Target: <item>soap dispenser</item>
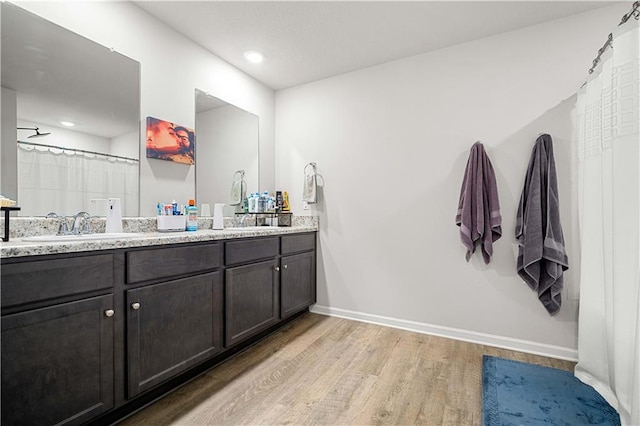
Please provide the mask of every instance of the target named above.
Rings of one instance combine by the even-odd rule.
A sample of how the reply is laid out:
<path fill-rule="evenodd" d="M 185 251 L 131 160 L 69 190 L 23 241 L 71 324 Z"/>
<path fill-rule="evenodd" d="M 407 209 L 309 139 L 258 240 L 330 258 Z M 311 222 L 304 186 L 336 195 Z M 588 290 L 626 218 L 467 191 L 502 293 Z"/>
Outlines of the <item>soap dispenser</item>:
<path fill-rule="evenodd" d="M 106 222 L 106 226 L 105 233 L 122 233 L 123 231 L 122 223 L 121 206 L 121 200 L 118 198 L 108 198 L 107 203 Z"/>

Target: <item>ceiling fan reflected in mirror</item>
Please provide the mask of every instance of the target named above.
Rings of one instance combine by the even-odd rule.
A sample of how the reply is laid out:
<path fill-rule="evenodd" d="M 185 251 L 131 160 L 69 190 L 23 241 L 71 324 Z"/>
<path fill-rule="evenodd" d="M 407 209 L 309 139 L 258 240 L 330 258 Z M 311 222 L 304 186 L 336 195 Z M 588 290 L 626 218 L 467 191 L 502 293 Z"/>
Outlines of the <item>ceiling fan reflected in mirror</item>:
<path fill-rule="evenodd" d="M 39 132 L 39 128 L 37 127 L 17 127 L 18 130 L 31 130 L 37 132 L 34 134 L 27 137 L 30 138 L 34 138 L 47 136 L 51 134 L 50 132 L 42 132 L 44 133 Z"/>

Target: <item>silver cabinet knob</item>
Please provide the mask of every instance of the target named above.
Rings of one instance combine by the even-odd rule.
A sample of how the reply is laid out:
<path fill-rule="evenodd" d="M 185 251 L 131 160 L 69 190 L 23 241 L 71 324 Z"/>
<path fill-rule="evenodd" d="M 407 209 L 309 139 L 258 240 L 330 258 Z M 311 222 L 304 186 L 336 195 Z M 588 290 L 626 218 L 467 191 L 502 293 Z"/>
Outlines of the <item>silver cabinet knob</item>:
<path fill-rule="evenodd" d="M 131 308 L 134 310 L 138 310 L 140 307 L 140 303 L 136 302 L 135 302 L 131 304 Z"/>
<path fill-rule="evenodd" d="M 283 268 L 286 269 L 288 268 L 288 265 L 284 264 L 286 265 L 283 265 Z"/>
<path fill-rule="evenodd" d="M 113 309 L 109 309 L 104 312 L 104 313 L 106 317 L 112 317 L 114 315 L 115 311 Z"/>
<path fill-rule="evenodd" d="M 280 271 L 280 267 L 277 266 L 274 268 L 276 272 L 279 272 Z"/>

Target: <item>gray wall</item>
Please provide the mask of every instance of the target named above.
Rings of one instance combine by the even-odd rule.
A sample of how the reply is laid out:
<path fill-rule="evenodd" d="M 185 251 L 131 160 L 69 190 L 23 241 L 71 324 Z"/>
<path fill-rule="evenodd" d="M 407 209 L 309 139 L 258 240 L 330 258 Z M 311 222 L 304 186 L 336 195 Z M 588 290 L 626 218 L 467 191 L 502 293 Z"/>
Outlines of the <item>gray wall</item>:
<path fill-rule="evenodd" d="M 577 303 L 579 280 L 579 250 L 571 110 L 575 97 L 596 52 L 629 5 L 618 5 L 444 49 L 277 92 L 276 100 L 277 186 L 289 190 L 294 213 L 304 212 L 301 200 L 303 166 L 314 160 L 325 180 L 322 202 L 308 212 L 321 215 L 317 311 L 557 356 L 575 358 L 577 345 Z M 566 275 L 563 309 L 556 317 L 549 316 L 536 296 L 516 274 L 515 216 L 530 152 L 539 133 L 549 132 L 554 139 L 559 182 L 561 214 L 571 268 Z M 482 140 L 495 168 L 503 218 L 503 237 L 496 242 L 493 262 L 486 267 L 478 254 L 467 264 L 455 218 L 464 170 L 472 143 Z"/>

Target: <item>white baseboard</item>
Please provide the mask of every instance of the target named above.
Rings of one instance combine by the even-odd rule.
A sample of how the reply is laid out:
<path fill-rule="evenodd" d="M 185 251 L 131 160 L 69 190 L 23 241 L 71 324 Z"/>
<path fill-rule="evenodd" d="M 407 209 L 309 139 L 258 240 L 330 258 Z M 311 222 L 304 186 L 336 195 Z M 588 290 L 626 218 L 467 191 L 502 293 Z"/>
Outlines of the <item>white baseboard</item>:
<path fill-rule="evenodd" d="M 311 306 L 310 311 L 314 313 L 380 325 L 410 331 L 479 344 L 549 357 L 573 361 L 577 361 L 577 350 L 570 348 L 533 342 L 524 340 L 447 327 L 376 315 L 318 305 Z"/>

